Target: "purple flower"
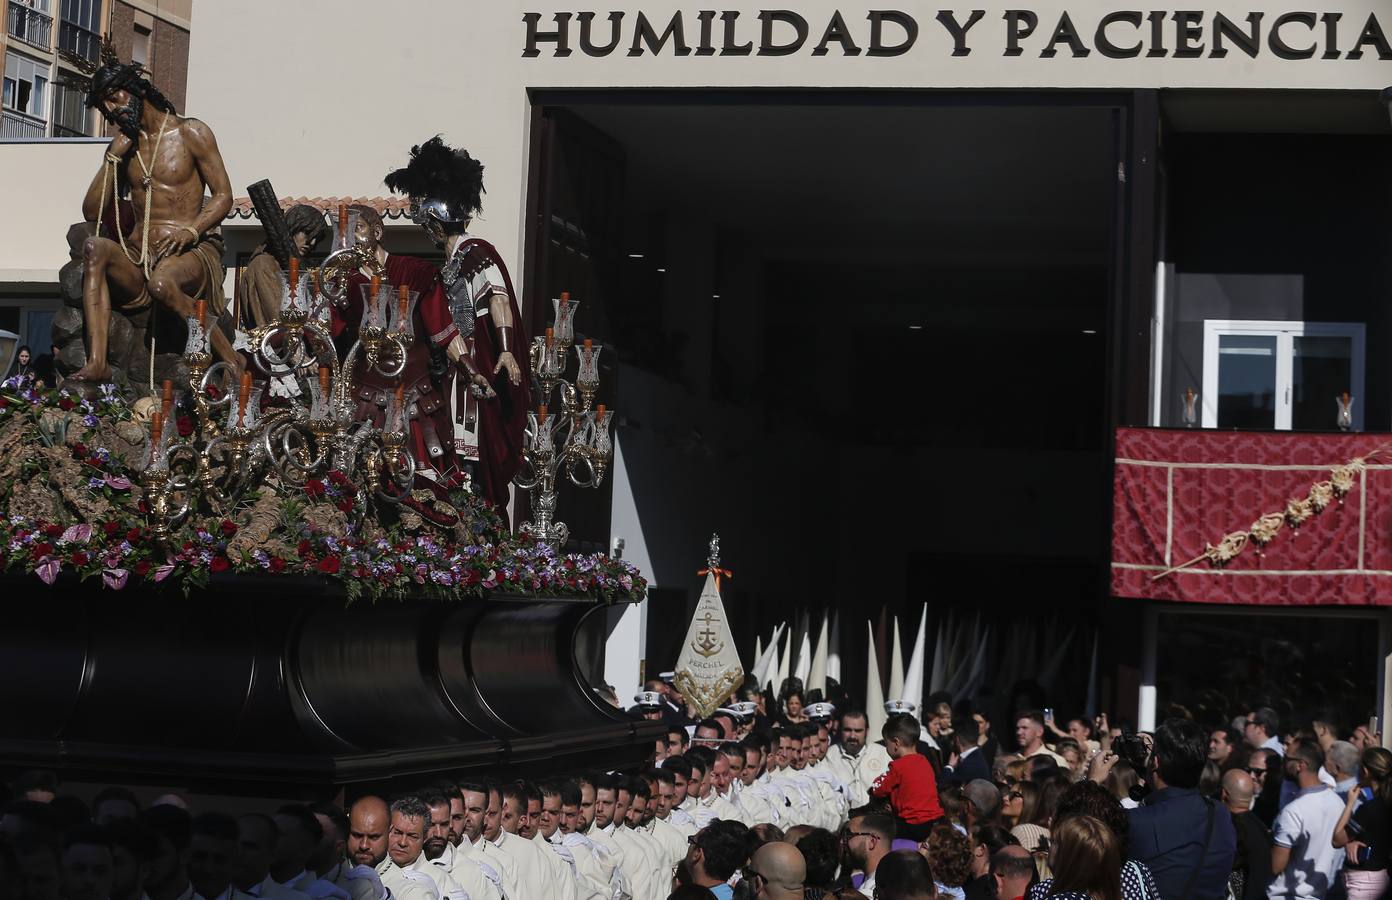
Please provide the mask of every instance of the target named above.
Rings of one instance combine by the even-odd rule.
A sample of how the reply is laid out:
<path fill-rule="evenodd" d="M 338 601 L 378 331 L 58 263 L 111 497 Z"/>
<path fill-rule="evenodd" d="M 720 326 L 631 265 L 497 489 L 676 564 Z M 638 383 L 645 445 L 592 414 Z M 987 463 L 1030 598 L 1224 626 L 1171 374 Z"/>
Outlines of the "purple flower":
<path fill-rule="evenodd" d="M 104 480 L 106 485 L 114 490 L 129 490 L 132 485 L 129 479 L 121 476 L 117 476 L 107 475 Z"/>
<path fill-rule="evenodd" d="M 88 478 L 88 485 L 90 490 L 99 490 L 105 486 L 105 480 L 102 478 L 95 478 Z"/>
<path fill-rule="evenodd" d="M 70 526 L 59 539 L 59 544 L 73 543 L 86 544 L 90 539 L 92 535 L 92 526 L 86 523 L 82 524 Z"/>
<path fill-rule="evenodd" d="M 83 416 L 82 420 L 83 424 L 89 428 L 95 428 L 99 426 L 99 421 L 95 415 L 90 414 Z"/>
<path fill-rule="evenodd" d="M 169 564 L 158 567 L 154 572 L 154 581 L 157 583 L 161 582 L 167 578 L 173 571 L 175 567 Z"/>
<path fill-rule="evenodd" d="M 116 590 L 120 590 L 126 585 L 129 573 L 126 569 L 120 568 L 109 568 L 103 571 L 103 582 L 106 587 Z"/>
<path fill-rule="evenodd" d="M 48 586 L 53 584 L 61 568 L 61 563 L 56 558 L 50 557 L 46 557 L 36 568 L 36 573 Z"/>

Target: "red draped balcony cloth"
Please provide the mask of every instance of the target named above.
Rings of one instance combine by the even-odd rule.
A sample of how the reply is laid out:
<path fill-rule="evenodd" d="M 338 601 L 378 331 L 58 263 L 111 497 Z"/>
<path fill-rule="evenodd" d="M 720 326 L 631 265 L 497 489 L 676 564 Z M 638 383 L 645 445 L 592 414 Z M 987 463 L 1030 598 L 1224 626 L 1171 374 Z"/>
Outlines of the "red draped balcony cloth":
<path fill-rule="evenodd" d="M 1117 597 L 1217 604 L 1266 605 L 1392 605 L 1392 435 L 1140 429 L 1122 428 L 1116 434 L 1111 592 Z M 1264 514 L 1285 511 L 1287 500 L 1306 497 L 1312 484 L 1330 478 L 1330 470 L 1381 448 L 1385 450 L 1358 476 L 1348 495 L 1294 529 L 1287 522 L 1264 549 L 1252 542 L 1222 569 L 1205 560 L 1157 579 L 1159 573 L 1203 554 L 1209 544 L 1217 545 L 1229 533 L 1247 530 Z"/>

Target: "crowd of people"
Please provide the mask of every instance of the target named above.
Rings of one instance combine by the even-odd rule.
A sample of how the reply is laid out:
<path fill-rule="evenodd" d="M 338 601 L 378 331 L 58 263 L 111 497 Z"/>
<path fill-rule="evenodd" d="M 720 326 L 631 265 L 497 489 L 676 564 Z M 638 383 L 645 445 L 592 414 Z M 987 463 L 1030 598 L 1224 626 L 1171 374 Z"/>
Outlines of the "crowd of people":
<path fill-rule="evenodd" d="M 0 900 L 598 900 L 868 899 L 873 900 L 1246 900 L 1259 897 L 1372 900 L 1387 893 L 1392 756 L 1366 726 L 1344 733 L 1330 712 L 1284 732 L 1271 709 L 1260 708 L 1216 731 L 1185 718 L 1169 718 L 1148 734 L 1076 717 L 1060 726 L 1050 711 L 1021 710 L 1000 735 L 984 710 L 935 695 L 921 711 L 893 700 L 876 735 L 865 712 L 802 701 L 801 691 L 788 691 L 770 715 L 757 699 L 731 705 L 694 722 L 668 684 L 639 696 L 638 714 L 668 722 L 648 767 L 634 773 L 592 772 L 539 781 L 437 780 L 396 796 L 362 795 L 345 805 L 289 803 L 235 816 L 174 794 L 143 803 L 128 788 L 107 787 L 85 801 L 47 772 L 25 772 L 11 782 L 0 825 Z"/>

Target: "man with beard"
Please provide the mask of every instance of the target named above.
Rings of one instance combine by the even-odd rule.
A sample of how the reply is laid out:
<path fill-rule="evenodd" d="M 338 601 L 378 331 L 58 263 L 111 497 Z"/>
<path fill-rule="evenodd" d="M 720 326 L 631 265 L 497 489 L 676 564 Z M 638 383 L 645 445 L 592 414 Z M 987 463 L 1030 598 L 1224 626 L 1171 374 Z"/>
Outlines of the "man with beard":
<path fill-rule="evenodd" d="M 592 776 L 581 776 L 579 780 L 563 783 L 561 790 L 561 823 L 562 841 L 575 857 L 579 869 L 612 900 L 632 900 L 631 887 L 616 858 L 606 846 L 591 839 L 587 834 L 593 823 L 596 791 Z M 594 861 L 592 867 L 586 864 L 586 855 Z"/>
<path fill-rule="evenodd" d="M 806 758 L 806 764 L 803 770 L 804 774 L 816 781 L 822 795 L 828 821 L 832 823 L 827 829 L 833 831 L 843 822 L 847 809 L 847 786 L 826 763 L 826 754 L 829 749 L 829 736 L 825 724 L 817 723 L 805 726 L 804 754 Z"/>
<path fill-rule="evenodd" d="M 384 886 L 391 891 L 395 900 L 439 900 L 438 891 L 428 877 L 415 873 L 410 878 L 389 856 L 389 835 L 392 820 L 389 805 L 380 797 L 369 795 L 356 801 L 349 810 L 349 837 L 348 848 L 349 858 L 355 866 L 366 866 L 376 871 Z"/>
<path fill-rule="evenodd" d="M 462 799 L 454 786 L 450 785 L 451 794 L 447 795 L 438 789 L 427 792 L 421 796 L 429 811 L 428 828 L 423 846 L 423 858 L 454 881 L 465 893 L 470 900 L 499 900 L 500 894 L 495 885 L 489 881 L 476 861 L 460 853 L 452 842 L 452 805 L 457 805 L 461 811 L 461 828 L 464 816 Z"/>
<path fill-rule="evenodd" d="M 159 804 L 143 811 L 138 820 L 155 835 L 155 854 L 149 865 L 144 882 L 144 894 L 151 900 L 186 900 L 193 891 L 187 871 L 192 833 L 192 820 L 187 811 L 168 804 Z"/>
<path fill-rule="evenodd" d="M 611 894 L 609 882 L 596 863 L 592 850 L 582 847 L 570 847 L 561 826 L 566 814 L 563 800 L 564 784 L 557 780 L 546 780 L 537 785 L 542 804 L 534 841 L 553 852 L 562 868 L 573 882 L 576 900 L 609 900 Z"/>
<path fill-rule="evenodd" d="M 517 833 L 528 840 L 534 840 L 536 835 L 542 808 L 542 799 L 539 790 L 528 782 L 519 782 L 524 791 L 526 804 L 526 813 L 522 820 Z"/>
<path fill-rule="evenodd" d="M 594 787 L 594 816 L 591 825 L 585 833 L 594 843 L 606 849 L 622 872 L 630 895 L 636 900 L 647 900 L 651 895 L 651 875 L 648 862 L 636 848 L 620 835 L 620 776 L 595 775 L 589 779 Z"/>
<path fill-rule="evenodd" d="M 672 866 L 664 862 L 666 851 L 644 826 L 651 817 L 647 809 L 651 792 L 645 780 L 637 776 L 622 779 L 620 785 L 621 805 L 624 809 L 620 828 L 616 830 L 616 835 L 628 841 L 643 856 L 648 866 L 650 890 L 657 897 L 661 897 Z"/>
<path fill-rule="evenodd" d="M 669 821 L 675 792 L 675 775 L 666 769 L 657 768 L 648 771 L 644 776 L 653 794 L 648 808 L 651 815 L 646 825 L 649 832 L 663 849 L 665 856 L 663 862 L 668 869 L 680 862 L 686 851 L 685 835 Z"/>
<path fill-rule="evenodd" d="M 195 316 L 197 299 L 205 301 L 213 323 L 223 310 L 222 240 L 218 228 L 233 204 L 230 182 L 213 133 L 200 120 L 178 116 L 172 103 L 145 78 L 142 66 L 108 60 L 91 76 L 86 103 L 119 129 L 83 199 L 83 219 L 99 222 L 98 233 L 84 244 L 85 267 L 83 301 L 88 357 L 85 365 L 67 380 L 101 384 L 112 377 L 107 355 L 112 308 L 140 314 L 157 302 L 183 319 Z M 101 235 L 101 219 L 120 207 L 120 195 L 128 189 L 134 222 L 113 222 L 118 241 Z M 218 327 L 208 328 L 215 356 L 240 372 L 242 362 Z"/>
<path fill-rule="evenodd" d="M 354 868 L 346 858 L 349 820 L 340 807 L 325 803 L 318 803 L 308 807 L 321 827 L 321 840 L 311 855 L 308 864 L 319 880 L 335 886 L 348 894 L 352 900 L 377 900 L 369 880 L 349 877 L 349 872 Z"/>
<path fill-rule="evenodd" d="M 440 345 L 465 344 L 466 351 L 456 358 L 464 370 L 454 381 L 455 435 L 462 458 L 477 461 L 479 493 L 504 510 L 509 498 L 509 485 L 521 466 L 522 439 L 530 403 L 531 382 L 526 340 L 512 285 L 505 265 L 492 245 L 468 232 L 473 218 L 481 209 L 484 167 L 465 150 L 451 148 L 437 136 L 411 149 L 407 165 L 386 175 L 385 186 L 410 198 L 411 217 L 446 255 L 433 296 L 422 298 L 422 303 L 444 303 L 453 316 L 443 333 L 430 332 L 430 340 Z"/>
<path fill-rule="evenodd" d="M 882 775 L 888 771 L 890 759 L 883 745 L 876 742 L 868 742 L 868 720 L 863 710 L 846 711 L 841 717 L 841 741 L 827 750 L 826 758 L 831 770 L 848 788 L 848 805 L 853 808 L 864 806 L 868 801 L 869 787 Z"/>
<path fill-rule="evenodd" d="M 498 846 L 504 839 L 502 826 L 503 804 L 500 785 L 490 777 L 483 781 L 487 803 L 483 813 L 481 834 L 475 845 L 481 862 L 493 868 L 499 876 L 502 895 L 509 900 L 529 895 L 523 893 L 523 886 L 537 881 L 535 875 L 519 872 L 517 861 L 511 854 L 505 853 Z M 472 800 L 466 795 L 466 804 L 472 806 Z"/>
<path fill-rule="evenodd" d="M 784 821 L 787 802 L 784 796 L 769 785 L 769 775 L 764 771 L 765 749 L 762 740 L 757 734 L 751 734 L 741 745 L 744 755 L 744 764 L 741 770 L 741 802 L 748 800 L 752 806 L 757 821 L 780 824 Z"/>
<path fill-rule="evenodd" d="M 527 820 L 529 835 L 519 828 L 518 837 L 524 837 L 537 849 L 539 857 L 550 870 L 552 882 L 558 889 L 558 895 L 569 900 L 577 900 L 589 892 L 577 882 L 577 876 L 573 860 L 564 848 L 551 845 L 542 834 L 544 811 L 543 793 L 536 784 L 524 781 L 517 784 L 525 797 L 528 810 Z M 556 801 L 557 827 L 559 824 L 559 797 Z M 559 851 L 564 851 L 564 857 Z"/>

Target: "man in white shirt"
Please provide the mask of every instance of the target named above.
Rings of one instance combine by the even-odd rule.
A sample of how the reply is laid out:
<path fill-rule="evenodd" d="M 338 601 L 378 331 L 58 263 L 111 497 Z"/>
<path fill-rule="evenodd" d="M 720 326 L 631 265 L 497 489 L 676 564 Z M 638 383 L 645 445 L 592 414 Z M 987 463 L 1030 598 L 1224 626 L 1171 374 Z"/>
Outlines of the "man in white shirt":
<path fill-rule="evenodd" d="M 556 879 L 557 872 L 551 864 L 555 856 L 520 834 L 528 803 L 527 792 L 522 783 L 512 782 L 501 786 L 502 813 L 500 819 L 500 830 L 496 838 L 490 838 L 492 846 L 499 852 L 512 858 L 516 865 L 519 893 L 509 893 L 510 898 L 544 897 L 559 900 L 574 900 L 574 885 L 571 879 L 558 883 Z"/>
<path fill-rule="evenodd" d="M 488 805 L 489 787 L 486 781 L 465 781 L 457 786 L 464 815 L 459 843 L 455 846 L 451 873 L 460 872 L 467 881 L 469 876 L 467 870 L 475 867 L 500 897 L 505 897 L 502 875 L 498 866 L 486 859 L 482 848 L 485 843 L 483 836 Z M 460 875 L 456 874 L 456 881 L 465 884 Z M 491 892 L 485 889 L 484 895 L 489 896 Z"/>
<path fill-rule="evenodd" d="M 605 900 L 609 897 L 608 884 L 592 876 L 590 868 L 583 869 L 574 850 L 566 845 L 561 827 L 564 815 L 562 797 L 564 784 L 556 778 L 540 781 L 536 786 L 541 799 L 541 810 L 536 819 L 536 831 L 533 841 L 555 857 L 557 868 L 573 882 L 575 900 Z"/>
<path fill-rule="evenodd" d="M 1285 755 L 1285 749 L 1279 738 L 1279 720 L 1275 711 L 1268 707 L 1260 707 L 1249 713 L 1245 722 L 1244 735 L 1249 744 L 1256 749 L 1270 749 L 1283 756 Z"/>
<path fill-rule="evenodd" d="M 586 778 L 583 782 L 571 781 L 561 784 L 561 826 L 558 835 L 563 846 L 571 852 L 576 862 L 577 871 L 583 879 L 608 900 L 632 900 L 631 890 L 616 860 L 607 849 L 592 841 L 585 833 L 592 826 L 595 790 L 592 780 Z"/>
<path fill-rule="evenodd" d="M 670 819 L 675 791 L 675 773 L 665 769 L 652 769 L 646 776 L 653 794 L 649 809 L 652 814 L 649 831 L 664 850 L 664 864 L 670 867 L 680 862 L 686 855 L 686 835 L 672 824 Z"/>
<path fill-rule="evenodd" d="M 391 891 L 395 900 L 439 900 L 439 894 L 432 881 L 426 876 L 413 872 L 414 877 L 408 876 L 389 856 L 389 834 L 391 827 L 391 815 L 389 805 L 381 797 L 370 795 L 359 799 L 350 807 L 348 853 L 354 865 L 364 865 L 375 870 L 385 887 Z"/>
<path fill-rule="evenodd" d="M 640 780 L 621 775 L 615 775 L 614 780 L 616 787 L 613 837 L 624 850 L 625 858 L 635 889 L 635 898 L 648 897 L 654 900 L 662 900 L 663 880 L 661 869 L 661 850 L 644 834 L 639 834 L 633 826 L 635 812 L 641 817 L 643 799 L 636 788 L 635 782 L 641 786 L 641 791 L 645 793 L 648 787 Z M 642 870 L 641 879 L 632 875 L 640 865 Z"/>
<path fill-rule="evenodd" d="M 460 854 L 451 842 L 451 793 L 462 809 L 462 800 L 455 785 L 443 786 L 423 792 L 421 797 L 428 810 L 429 818 L 423 848 L 422 860 L 454 882 L 468 900 L 500 900 L 500 893 L 494 884 L 488 880 L 477 863 L 466 855 Z M 437 878 L 437 883 L 446 898 L 454 896 L 442 880 Z"/>
<path fill-rule="evenodd" d="M 647 900 L 652 896 L 651 863 L 639 850 L 620 837 L 618 813 L 619 793 L 618 778 L 611 776 L 595 776 L 593 780 L 595 794 L 593 822 L 585 833 L 594 843 L 605 848 L 613 857 L 624 876 L 630 895 L 636 900 Z"/>
<path fill-rule="evenodd" d="M 1324 761 L 1322 752 L 1316 740 L 1303 739 L 1295 742 L 1284 761 L 1285 776 L 1297 782 L 1299 790 L 1277 817 L 1272 830 L 1271 864 L 1274 878 L 1267 890 L 1268 900 L 1290 900 L 1294 898 L 1323 898 L 1336 882 L 1345 857 L 1344 850 L 1332 847 L 1332 836 L 1346 805 L 1338 799 L 1336 792 L 1320 781 L 1318 773 Z"/>
<path fill-rule="evenodd" d="M 864 712 L 857 710 L 844 712 L 841 719 L 841 739 L 839 743 L 830 747 L 827 753 L 827 762 L 840 779 L 847 785 L 849 793 L 848 804 L 853 809 L 867 804 L 869 787 L 889 769 L 890 759 L 883 745 L 868 740 L 868 722 Z"/>
<path fill-rule="evenodd" d="M 407 876 L 422 875 L 432 883 L 441 900 L 470 900 L 469 896 L 445 869 L 431 863 L 425 853 L 425 844 L 432 831 L 430 806 L 419 796 L 410 795 L 396 798 L 391 805 L 391 824 L 389 830 L 389 857 Z M 447 844 L 448 802 L 440 797 L 443 814 L 435 831 L 438 840 Z"/>

